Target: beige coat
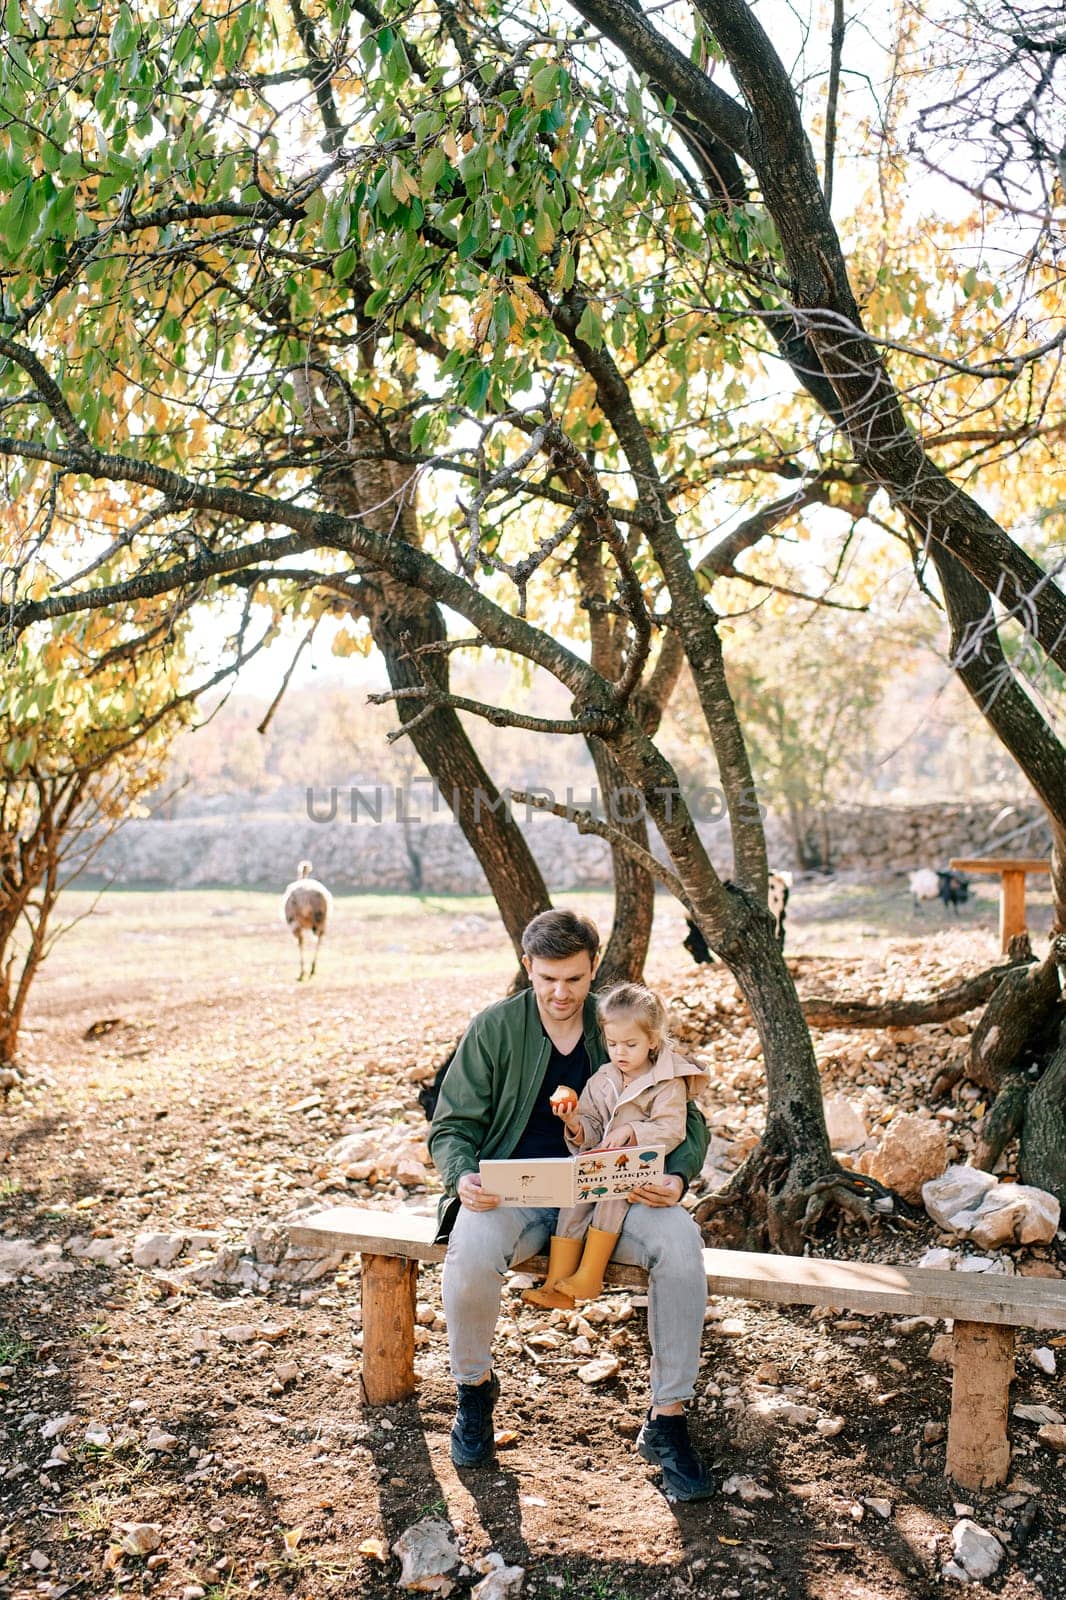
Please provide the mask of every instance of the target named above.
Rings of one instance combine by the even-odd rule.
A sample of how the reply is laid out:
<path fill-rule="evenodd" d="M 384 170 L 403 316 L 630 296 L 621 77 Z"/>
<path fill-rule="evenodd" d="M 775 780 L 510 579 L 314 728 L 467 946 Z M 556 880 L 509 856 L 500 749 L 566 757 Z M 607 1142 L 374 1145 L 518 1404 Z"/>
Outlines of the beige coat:
<path fill-rule="evenodd" d="M 665 1045 L 656 1059 L 641 1074 L 627 1082 L 614 1064 L 607 1062 L 592 1075 L 579 1098 L 578 1109 L 584 1136 L 581 1144 L 568 1140 L 574 1151 L 598 1145 L 622 1124 L 632 1125 L 637 1145 L 661 1147 L 668 1152 L 678 1146 L 685 1137 L 687 1102 L 696 1095 L 706 1074 Z"/>

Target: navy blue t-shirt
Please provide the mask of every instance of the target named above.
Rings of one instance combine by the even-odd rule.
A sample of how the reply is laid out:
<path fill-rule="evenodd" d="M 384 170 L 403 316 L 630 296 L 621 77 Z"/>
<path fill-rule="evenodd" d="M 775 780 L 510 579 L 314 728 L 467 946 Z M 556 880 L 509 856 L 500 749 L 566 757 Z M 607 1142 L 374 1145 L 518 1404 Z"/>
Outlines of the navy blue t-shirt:
<path fill-rule="evenodd" d="M 528 1121 L 510 1159 L 542 1159 L 569 1155 L 562 1120 L 553 1113 L 550 1104 L 550 1096 L 559 1085 L 568 1085 L 580 1096 L 592 1071 L 583 1035 L 569 1054 L 563 1055 L 549 1039 L 550 1053 L 538 1094 Z"/>

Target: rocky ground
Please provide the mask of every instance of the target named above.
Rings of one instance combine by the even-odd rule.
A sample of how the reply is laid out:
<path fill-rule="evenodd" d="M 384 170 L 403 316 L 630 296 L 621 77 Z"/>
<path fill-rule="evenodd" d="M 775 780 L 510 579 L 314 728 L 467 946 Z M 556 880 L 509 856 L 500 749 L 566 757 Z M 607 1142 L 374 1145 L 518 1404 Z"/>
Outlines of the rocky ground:
<path fill-rule="evenodd" d="M 420 1272 L 417 1399 L 375 1412 L 360 1405 L 358 1263 L 317 1262 L 288 1250 L 279 1223 L 298 1210 L 342 1200 L 426 1210 L 434 1203 L 416 1089 L 474 1009 L 505 987 L 511 964 L 481 903 L 344 901 L 314 985 L 295 986 L 292 953 L 267 896 L 113 896 L 61 944 L 39 984 L 25 1049 L 25 1079 L 0 1116 L 0 1595 L 20 1600 L 131 1593 L 176 1600 L 344 1594 L 374 1600 L 400 1592 L 395 1543 L 417 1523 L 440 1524 L 458 1554 L 450 1581 L 489 1600 L 507 1593 L 646 1600 L 665 1594 L 891 1600 L 942 1593 L 955 1530 L 970 1521 L 1001 1544 L 961 1531 L 975 1562 L 990 1549 L 998 1568 L 968 1590 L 1022 1600 L 1066 1595 L 1063 1458 L 1052 1442 L 1063 1421 L 1066 1343 L 1022 1332 L 1019 1340 L 1011 1478 L 1001 1491 L 961 1499 L 942 1474 L 950 1382 L 940 1325 L 714 1301 L 693 1427 L 724 1483 L 706 1506 L 669 1505 L 631 1447 L 646 1400 L 647 1353 L 641 1297 L 616 1291 L 574 1316 L 525 1308 L 509 1284 L 499 1342 L 499 1469 L 457 1473 L 447 1456 L 452 1401 L 436 1268 Z M 940 1028 L 816 1036 L 825 1087 L 856 1166 L 878 1159 L 886 1128 L 902 1110 L 939 1133 L 944 1161 L 965 1161 L 981 1104 L 965 1084 L 942 1106 L 929 1103 L 936 1071 L 966 1051 L 970 1019 Z M 804 926 L 797 894 L 789 911 L 794 970 L 803 993 L 917 994 L 992 963 L 988 905 L 955 928 L 938 919 L 881 933 L 855 896 Z M 671 995 L 680 1040 L 712 1069 L 705 1105 L 714 1133 L 707 1182 L 731 1170 L 759 1134 L 763 1078 L 755 1033 L 727 975 L 686 965 L 673 912 L 662 915 L 648 975 Z M 1062 1244 L 990 1249 L 945 1233 L 925 1216 L 820 1236 L 818 1252 L 916 1262 L 931 1248 L 954 1247 L 959 1263 L 1059 1277 Z M 491 1556 L 525 1577 L 487 1573 Z"/>

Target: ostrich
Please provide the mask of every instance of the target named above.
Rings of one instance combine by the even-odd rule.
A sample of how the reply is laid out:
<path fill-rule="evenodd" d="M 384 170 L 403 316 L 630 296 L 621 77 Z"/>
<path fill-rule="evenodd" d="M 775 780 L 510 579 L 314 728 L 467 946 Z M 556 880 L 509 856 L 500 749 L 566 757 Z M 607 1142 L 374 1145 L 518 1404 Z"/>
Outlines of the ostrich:
<path fill-rule="evenodd" d="M 312 863 L 306 859 L 298 864 L 297 878 L 285 888 L 283 900 L 283 915 L 286 923 L 297 939 L 300 951 L 300 970 L 297 982 L 305 978 L 303 938 L 305 932 L 313 933 L 317 940 L 308 978 L 314 977 L 320 941 L 324 934 L 332 905 L 332 896 L 323 884 L 311 877 Z"/>

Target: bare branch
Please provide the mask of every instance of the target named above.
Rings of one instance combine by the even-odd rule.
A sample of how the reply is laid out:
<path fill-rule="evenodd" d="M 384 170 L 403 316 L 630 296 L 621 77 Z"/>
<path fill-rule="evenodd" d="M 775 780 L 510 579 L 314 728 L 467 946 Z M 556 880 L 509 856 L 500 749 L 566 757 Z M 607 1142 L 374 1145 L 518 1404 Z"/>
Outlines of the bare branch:
<path fill-rule="evenodd" d="M 595 817 L 587 809 L 577 810 L 559 804 L 535 792 L 508 790 L 511 800 L 560 817 L 573 823 L 579 833 L 597 835 L 630 855 L 653 877 L 665 887 L 692 915 L 692 908 L 681 880 L 654 856 L 618 829 Z"/>

